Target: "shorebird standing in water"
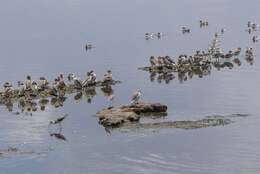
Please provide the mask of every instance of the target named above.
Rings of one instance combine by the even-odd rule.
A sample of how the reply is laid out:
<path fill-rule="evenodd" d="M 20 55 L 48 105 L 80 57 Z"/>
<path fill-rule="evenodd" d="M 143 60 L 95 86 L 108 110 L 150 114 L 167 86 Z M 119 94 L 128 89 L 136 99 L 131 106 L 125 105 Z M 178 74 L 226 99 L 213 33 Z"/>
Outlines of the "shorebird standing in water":
<path fill-rule="evenodd" d="M 4 86 L 4 96 L 7 97 L 11 97 L 13 93 L 13 87 L 11 83 L 9 82 L 5 82 L 3 86 Z"/>
<path fill-rule="evenodd" d="M 31 77 L 29 74 L 26 78 L 25 82 L 24 82 L 26 89 L 31 89 L 32 85 L 31 87 L 32 83 Z"/>
<path fill-rule="evenodd" d="M 190 33 L 190 28 L 184 26 L 180 29 L 182 29 L 182 33 L 185 34 L 186 33 Z"/>
<path fill-rule="evenodd" d="M 259 37 L 257 36 L 253 36 L 252 41 L 255 43 L 259 41 Z"/>
<path fill-rule="evenodd" d="M 18 86 L 18 95 L 20 96 L 24 96 L 26 87 L 23 82 L 19 81 L 17 82 Z"/>
<path fill-rule="evenodd" d="M 72 73 L 69 73 L 67 77 L 68 81 L 71 82 L 72 81 L 74 76 L 76 76 Z"/>
<path fill-rule="evenodd" d="M 73 81 L 74 85 L 78 88 L 82 88 L 82 82 L 78 77 L 77 78 L 75 74 L 71 73 L 68 75 L 68 80 L 71 81 Z"/>
<path fill-rule="evenodd" d="M 49 83 L 48 82 L 46 78 L 44 77 L 40 77 L 39 80 L 38 84 L 39 82 L 39 88 L 43 90 L 47 88 Z"/>
<path fill-rule="evenodd" d="M 158 64 L 159 66 L 163 66 L 164 64 L 164 62 L 163 57 L 159 56 L 157 59 Z"/>
<path fill-rule="evenodd" d="M 90 85 L 94 85 L 96 82 L 96 75 L 92 69 L 91 71 L 87 72 L 86 78 L 83 82 L 82 84 L 84 88 L 85 87 Z"/>
<path fill-rule="evenodd" d="M 226 30 L 227 29 L 221 28 L 221 34 L 224 34 Z"/>
<path fill-rule="evenodd" d="M 131 102 L 131 104 L 137 104 L 142 94 L 140 90 L 136 90 L 138 91 L 134 91 L 132 95 Z"/>
<path fill-rule="evenodd" d="M 199 21 L 200 23 L 200 27 L 203 27 L 208 26 L 208 21 L 199 20 L 201 21 Z"/>
<path fill-rule="evenodd" d="M 65 115 L 61 117 L 56 119 L 57 120 L 50 121 L 49 125 L 50 123 L 50 125 L 53 124 L 61 124 L 61 123 L 68 115 L 69 114 L 65 114 Z"/>
<path fill-rule="evenodd" d="M 92 49 L 93 47 L 93 45 L 89 43 L 88 42 L 85 46 L 85 49 L 88 50 Z"/>
<path fill-rule="evenodd" d="M 110 70 L 108 70 L 104 75 L 103 81 L 105 82 L 112 81 L 112 71 Z"/>
<path fill-rule="evenodd" d="M 151 56 L 150 59 L 150 63 L 152 67 L 156 66 L 157 65 L 157 61 L 154 56 Z"/>
<path fill-rule="evenodd" d="M 240 54 L 241 50 L 241 48 L 239 47 L 235 49 L 234 49 L 233 53 L 236 57 L 237 56 Z"/>

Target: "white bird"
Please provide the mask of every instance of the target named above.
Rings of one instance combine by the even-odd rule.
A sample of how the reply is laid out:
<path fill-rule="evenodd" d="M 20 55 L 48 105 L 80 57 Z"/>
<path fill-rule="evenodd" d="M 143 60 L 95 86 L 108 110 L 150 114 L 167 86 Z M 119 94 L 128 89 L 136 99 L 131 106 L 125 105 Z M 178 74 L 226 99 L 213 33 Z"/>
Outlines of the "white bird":
<path fill-rule="evenodd" d="M 131 100 L 131 104 L 135 104 L 138 103 L 139 100 L 142 94 L 140 90 L 136 90 L 138 91 L 133 92 Z"/>

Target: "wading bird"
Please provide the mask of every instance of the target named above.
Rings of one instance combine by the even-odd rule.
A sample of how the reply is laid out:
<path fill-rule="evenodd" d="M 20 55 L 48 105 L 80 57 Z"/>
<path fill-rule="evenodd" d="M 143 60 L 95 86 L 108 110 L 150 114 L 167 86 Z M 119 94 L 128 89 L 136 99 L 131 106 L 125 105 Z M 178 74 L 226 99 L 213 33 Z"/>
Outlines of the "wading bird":
<path fill-rule="evenodd" d="M 61 122 L 69 115 L 67 114 L 66 114 L 62 117 L 58 118 L 55 120 L 50 121 L 49 125 L 50 123 L 50 125 L 53 124 L 61 124 Z"/>

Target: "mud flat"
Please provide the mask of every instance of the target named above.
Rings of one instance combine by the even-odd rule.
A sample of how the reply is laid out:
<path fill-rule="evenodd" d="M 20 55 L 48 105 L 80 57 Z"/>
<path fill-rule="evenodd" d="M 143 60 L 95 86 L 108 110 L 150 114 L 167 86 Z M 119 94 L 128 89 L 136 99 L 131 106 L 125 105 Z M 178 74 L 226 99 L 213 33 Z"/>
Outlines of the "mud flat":
<path fill-rule="evenodd" d="M 106 127 L 119 127 L 126 123 L 136 122 L 139 121 L 142 116 L 151 114 L 165 114 L 167 111 L 167 106 L 159 103 L 145 103 L 141 102 L 143 103 L 138 103 L 136 104 L 118 107 L 112 107 L 105 109 L 102 110 L 97 113 L 97 115 L 99 119 L 100 124 L 101 124 Z"/>

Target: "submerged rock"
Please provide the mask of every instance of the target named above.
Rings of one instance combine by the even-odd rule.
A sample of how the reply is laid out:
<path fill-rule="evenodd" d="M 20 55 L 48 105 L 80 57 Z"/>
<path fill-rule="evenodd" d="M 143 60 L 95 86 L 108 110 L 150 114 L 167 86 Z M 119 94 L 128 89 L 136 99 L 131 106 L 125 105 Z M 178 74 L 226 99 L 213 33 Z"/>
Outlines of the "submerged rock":
<path fill-rule="evenodd" d="M 179 129 L 188 130 L 204 128 L 210 127 L 225 126 L 235 122 L 237 118 L 243 118 L 249 116 L 248 114 L 232 114 L 230 115 L 224 115 L 226 116 L 219 115 L 207 116 L 203 118 L 195 120 L 189 120 L 169 121 L 157 121 L 157 122 L 154 120 L 150 122 L 145 121 L 145 122 L 140 121 L 136 122 L 125 122 L 125 124 L 118 125 L 117 127 L 108 126 L 106 127 L 106 131 L 110 132 L 110 131 L 115 129 L 116 128 L 120 131 L 129 131 L 146 130 L 150 130 L 171 129 Z"/>

